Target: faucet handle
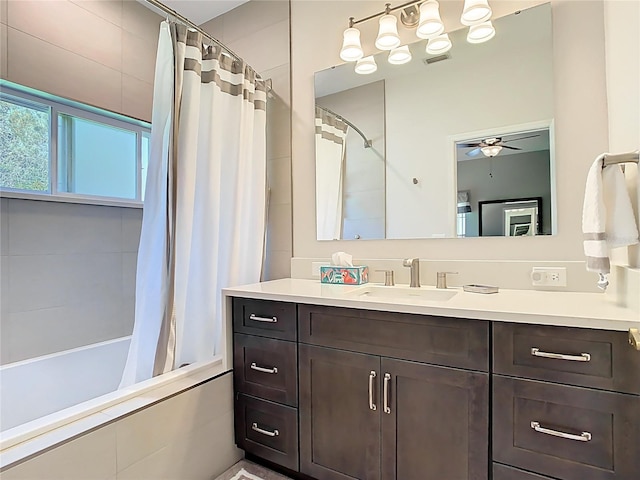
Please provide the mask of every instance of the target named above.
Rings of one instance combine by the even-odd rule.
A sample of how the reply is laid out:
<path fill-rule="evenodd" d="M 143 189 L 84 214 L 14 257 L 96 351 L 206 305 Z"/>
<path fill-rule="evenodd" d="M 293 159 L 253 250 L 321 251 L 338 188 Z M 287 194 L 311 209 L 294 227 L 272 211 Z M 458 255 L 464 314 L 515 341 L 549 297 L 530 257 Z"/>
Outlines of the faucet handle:
<path fill-rule="evenodd" d="M 374 270 L 377 272 L 384 272 L 385 274 L 385 281 L 384 285 L 387 286 L 393 286 L 395 285 L 394 276 L 394 271 L 392 270 Z"/>
<path fill-rule="evenodd" d="M 436 288 L 441 289 L 446 289 L 447 287 L 447 275 L 450 274 L 458 274 L 458 272 L 437 272 L 437 277 Z"/>

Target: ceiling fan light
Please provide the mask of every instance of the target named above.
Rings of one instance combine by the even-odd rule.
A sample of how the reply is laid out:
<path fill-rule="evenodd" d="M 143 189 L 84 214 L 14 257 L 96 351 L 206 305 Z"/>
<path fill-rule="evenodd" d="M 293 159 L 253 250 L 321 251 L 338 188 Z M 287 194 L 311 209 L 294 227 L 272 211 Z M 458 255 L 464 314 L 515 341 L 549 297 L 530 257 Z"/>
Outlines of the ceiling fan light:
<path fill-rule="evenodd" d="M 492 10 L 488 3 L 488 0 L 465 0 L 462 14 L 460 20 L 463 25 L 469 26 L 484 22 L 490 19 L 492 15 Z"/>
<path fill-rule="evenodd" d="M 375 43 L 376 48 L 383 50 L 391 50 L 399 46 L 401 42 L 398 34 L 397 25 L 397 19 L 394 15 L 386 14 L 381 17 L 379 21 L 379 31 Z"/>
<path fill-rule="evenodd" d="M 391 51 L 388 58 L 388 63 L 395 65 L 399 65 L 407 63 L 412 60 L 412 55 L 407 44 L 396 48 Z"/>
<path fill-rule="evenodd" d="M 363 57 L 363 50 L 361 46 L 360 36 L 360 32 L 357 28 L 350 27 L 345 30 L 343 34 L 343 44 L 340 53 L 340 58 L 343 60 L 348 62 L 353 61 L 357 61 Z"/>
<path fill-rule="evenodd" d="M 426 52 L 430 54 L 440 54 L 444 53 L 448 51 L 452 48 L 452 44 L 447 33 L 443 34 L 431 39 L 429 39 L 426 48 Z"/>
<path fill-rule="evenodd" d="M 488 157 L 493 157 L 499 154 L 502 149 L 502 146 L 498 145 L 490 145 L 482 147 L 481 146 L 481 150 L 484 155 Z"/>
<path fill-rule="evenodd" d="M 467 40 L 469 43 L 476 44 L 485 42 L 491 39 L 495 36 L 495 29 L 493 26 L 491 21 L 488 21 L 475 25 L 470 26 L 469 31 L 467 36 Z"/>
<path fill-rule="evenodd" d="M 358 74 L 371 74 L 377 70 L 377 65 L 373 56 L 368 56 L 360 59 L 356 62 L 355 71 Z"/>
<path fill-rule="evenodd" d="M 435 37 L 443 33 L 445 28 L 440 16 L 439 9 L 439 3 L 435 0 L 429 0 L 420 5 L 420 19 L 416 33 L 419 38 L 428 39 Z"/>

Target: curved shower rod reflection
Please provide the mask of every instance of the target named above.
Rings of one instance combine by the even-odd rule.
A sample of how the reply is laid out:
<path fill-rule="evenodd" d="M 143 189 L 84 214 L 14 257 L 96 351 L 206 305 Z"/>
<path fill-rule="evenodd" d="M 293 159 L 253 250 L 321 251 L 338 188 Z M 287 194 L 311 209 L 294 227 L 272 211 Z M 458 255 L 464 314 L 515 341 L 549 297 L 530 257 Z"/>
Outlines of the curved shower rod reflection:
<path fill-rule="evenodd" d="M 364 148 L 372 148 L 372 140 L 368 139 L 362 131 L 351 122 L 345 118 L 341 115 L 327 108 L 320 105 L 316 104 L 316 107 L 334 116 L 345 123 L 359 134 L 362 138 L 364 142 Z"/>

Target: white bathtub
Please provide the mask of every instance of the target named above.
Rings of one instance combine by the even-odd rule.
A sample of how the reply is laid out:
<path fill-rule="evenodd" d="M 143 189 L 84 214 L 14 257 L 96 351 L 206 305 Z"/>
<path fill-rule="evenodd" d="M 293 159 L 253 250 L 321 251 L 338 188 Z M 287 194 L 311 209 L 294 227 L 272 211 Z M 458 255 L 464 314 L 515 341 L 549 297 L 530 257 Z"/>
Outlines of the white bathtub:
<path fill-rule="evenodd" d="M 222 374 L 228 370 L 222 354 L 208 360 L 195 363 L 117 391 L 127 357 L 130 336 L 112 340 L 6 365 L 0 368 L 0 469 L 19 461 L 24 457 L 35 454 L 48 446 L 54 445 L 68 437 L 74 437 L 81 433 L 84 425 L 91 429 L 139 410 Z"/>
<path fill-rule="evenodd" d="M 126 360 L 131 337 L 123 337 L 117 339 L 106 341 L 10 364 L 0 367 L 0 426 L 3 432 L 115 391 L 119 385 Z"/>

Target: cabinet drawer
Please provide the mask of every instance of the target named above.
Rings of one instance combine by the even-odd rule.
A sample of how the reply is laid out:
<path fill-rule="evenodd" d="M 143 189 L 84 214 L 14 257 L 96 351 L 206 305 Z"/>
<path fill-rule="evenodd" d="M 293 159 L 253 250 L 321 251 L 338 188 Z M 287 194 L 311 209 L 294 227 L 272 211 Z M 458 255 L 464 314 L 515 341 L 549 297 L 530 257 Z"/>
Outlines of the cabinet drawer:
<path fill-rule="evenodd" d="M 250 453 L 292 470 L 298 471 L 298 432 L 297 409 L 276 404 L 265 400 L 260 400 L 237 393 L 235 409 L 235 436 L 238 447 Z"/>
<path fill-rule="evenodd" d="M 502 374 L 630 393 L 640 394 L 640 354 L 628 345 L 627 333 L 612 331 L 575 328 L 501 323 L 496 322 L 493 329 L 494 341 L 494 372 Z M 564 355 L 558 358 L 556 354 Z"/>
<path fill-rule="evenodd" d="M 496 461 L 564 480 L 606 479 L 625 480 L 635 478 L 640 468 L 640 458 L 636 450 L 640 442 L 640 397 L 631 395 L 547 383 L 529 380 L 512 379 L 495 375 L 493 387 L 493 455 Z"/>
<path fill-rule="evenodd" d="M 297 407 L 297 344 L 293 342 L 239 334 L 234 334 L 234 379 L 236 391 L 278 402 Z"/>
<path fill-rule="evenodd" d="M 528 472 L 503 465 L 495 463 L 493 465 L 493 480 L 552 480 L 551 478 Z"/>
<path fill-rule="evenodd" d="M 299 305 L 298 312 L 300 342 L 395 358 L 483 371 L 488 371 L 488 322 L 476 320 L 463 320 L 454 318 L 419 315 L 306 305 Z"/>
<path fill-rule="evenodd" d="M 233 298 L 233 314 L 234 332 L 295 341 L 297 337 L 296 330 L 296 304 L 273 301 L 238 298 Z"/>

